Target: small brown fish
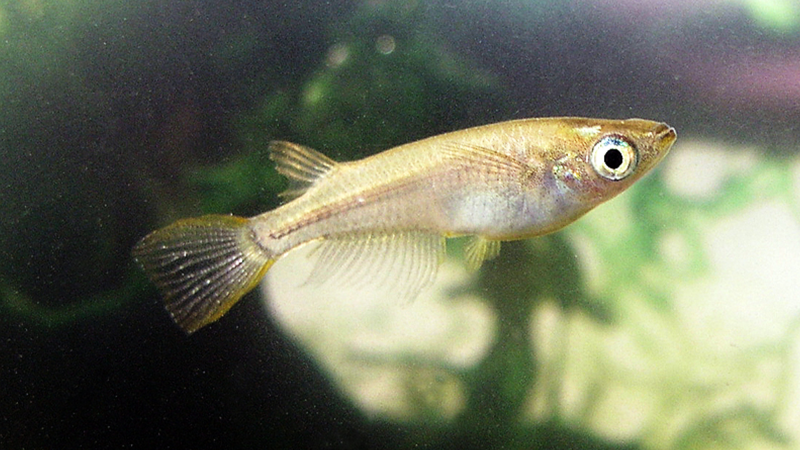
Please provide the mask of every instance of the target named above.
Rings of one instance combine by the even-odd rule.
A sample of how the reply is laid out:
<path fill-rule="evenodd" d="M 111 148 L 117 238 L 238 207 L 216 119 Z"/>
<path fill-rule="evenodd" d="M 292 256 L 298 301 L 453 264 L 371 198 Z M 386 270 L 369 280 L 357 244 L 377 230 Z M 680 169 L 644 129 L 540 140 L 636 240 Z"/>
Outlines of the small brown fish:
<path fill-rule="evenodd" d="M 312 275 L 316 281 L 357 276 L 381 283 L 396 297 L 411 299 L 432 282 L 444 254 L 446 236 L 472 236 L 465 248 L 468 267 L 475 269 L 499 252 L 500 241 L 522 239 L 553 232 L 569 224 L 599 204 L 619 194 L 656 165 L 665 156 L 676 139 L 676 131 L 667 124 L 638 119 L 614 120 L 562 117 L 517 120 L 466 129 L 406 144 L 358 161 L 338 163 L 309 148 L 286 142 L 271 142 L 270 151 L 280 173 L 291 179 L 290 189 L 282 194 L 289 201 L 278 208 L 249 219 L 231 216 L 214 215 L 182 220 L 148 235 L 135 246 L 133 254 L 165 297 L 166 307 L 178 325 L 190 333 L 220 318 L 235 302 L 257 285 L 271 265 L 286 253 L 306 243 L 318 242 L 316 268 Z"/>

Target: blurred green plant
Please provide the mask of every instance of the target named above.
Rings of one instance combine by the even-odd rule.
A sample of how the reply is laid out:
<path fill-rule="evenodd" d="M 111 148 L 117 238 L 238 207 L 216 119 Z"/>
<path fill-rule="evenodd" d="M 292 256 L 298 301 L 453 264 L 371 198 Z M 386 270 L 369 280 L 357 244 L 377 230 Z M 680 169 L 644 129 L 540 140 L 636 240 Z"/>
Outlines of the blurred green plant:
<path fill-rule="evenodd" d="M 501 88 L 491 74 L 450 52 L 438 44 L 434 31 L 426 27 L 422 14 L 423 4 L 411 2 L 365 2 L 351 20 L 331 30 L 331 44 L 324 59 L 310 77 L 292 88 L 279 90 L 266 97 L 259 107 L 239 121 L 240 136 L 247 146 L 254 145 L 261 146 L 275 137 L 295 141 L 321 150 L 336 149 L 332 156 L 349 159 L 362 157 L 390 147 L 448 130 L 490 121 L 493 115 L 500 116 L 506 103 Z"/>
<path fill-rule="evenodd" d="M 784 33 L 796 32 L 800 24 L 800 4 L 794 0 L 742 0 L 742 4 L 749 10 L 754 20 L 760 25 L 768 29 Z"/>

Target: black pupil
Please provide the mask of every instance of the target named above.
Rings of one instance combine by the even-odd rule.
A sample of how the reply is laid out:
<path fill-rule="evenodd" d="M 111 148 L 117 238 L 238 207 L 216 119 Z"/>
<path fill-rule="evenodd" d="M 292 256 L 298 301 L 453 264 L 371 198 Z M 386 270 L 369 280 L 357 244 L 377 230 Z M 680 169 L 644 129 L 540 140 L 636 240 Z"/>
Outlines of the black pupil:
<path fill-rule="evenodd" d="M 618 169 L 623 163 L 623 157 L 622 153 L 619 149 L 615 148 L 611 148 L 604 154 L 603 159 L 606 166 L 611 169 L 614 170 Z"/>

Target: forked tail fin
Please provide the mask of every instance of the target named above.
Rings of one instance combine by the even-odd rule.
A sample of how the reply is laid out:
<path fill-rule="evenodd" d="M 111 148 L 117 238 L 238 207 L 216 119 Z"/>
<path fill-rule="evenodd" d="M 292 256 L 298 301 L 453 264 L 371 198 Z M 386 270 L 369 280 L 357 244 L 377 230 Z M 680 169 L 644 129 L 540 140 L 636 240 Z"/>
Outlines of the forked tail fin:
<path fill-rule="evenodd" d="M 165 298 L 166 307 L 177 324 L 187 333 L 191 333 L 223 316 L 241 297 L 256 286 L 274 261 L 274 257 L 266 253 L 256 242 L 247 219 L 231 216 L 209 215 L 197 218 L 181 220 L 147 235 L 133 248 L 133 255 Z"/>

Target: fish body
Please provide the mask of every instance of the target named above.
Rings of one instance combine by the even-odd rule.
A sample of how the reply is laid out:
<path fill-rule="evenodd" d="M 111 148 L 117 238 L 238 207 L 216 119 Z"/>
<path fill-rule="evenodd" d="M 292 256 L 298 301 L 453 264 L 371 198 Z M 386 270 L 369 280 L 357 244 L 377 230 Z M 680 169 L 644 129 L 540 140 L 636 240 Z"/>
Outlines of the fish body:
<path fill-rule="evenodd" d="M 319 242 L 317 268 L 311 276 L 323 280 L 356 274 L 391 283 L 399 297 L 412 298 L 433 280 L 444 253 L 445 237 L 472 235 L 465 251 L 469 267 L 476 270 L 484 260 L 497 255 L 500 241 L 522 239 L 546 234 L 562 228 L 601 203 L 619 194 L 655 166 L 666 154 L 676 138 L 675 130 L 665 124 L 640 119 L 614 120 L 560 117 L 509 121 L 443 134 L 400 146 L 357 161 L 338 163 L 309 148 L 279 140 L 270 144 L 270 154 L 279 172 L 290 178 L 290 189 L 283 194 L 289 201 L 275 209 L 249 219 L 226 216 L 210 216 L 183 220 L 148 235 L 134 249 L 134 255 L 165 296 L 167 308 L 181 327 L 189 333 L 219 318 L 245 293 L 254 287 L 274 261 L 293 249 L 310 242 Z"/>

